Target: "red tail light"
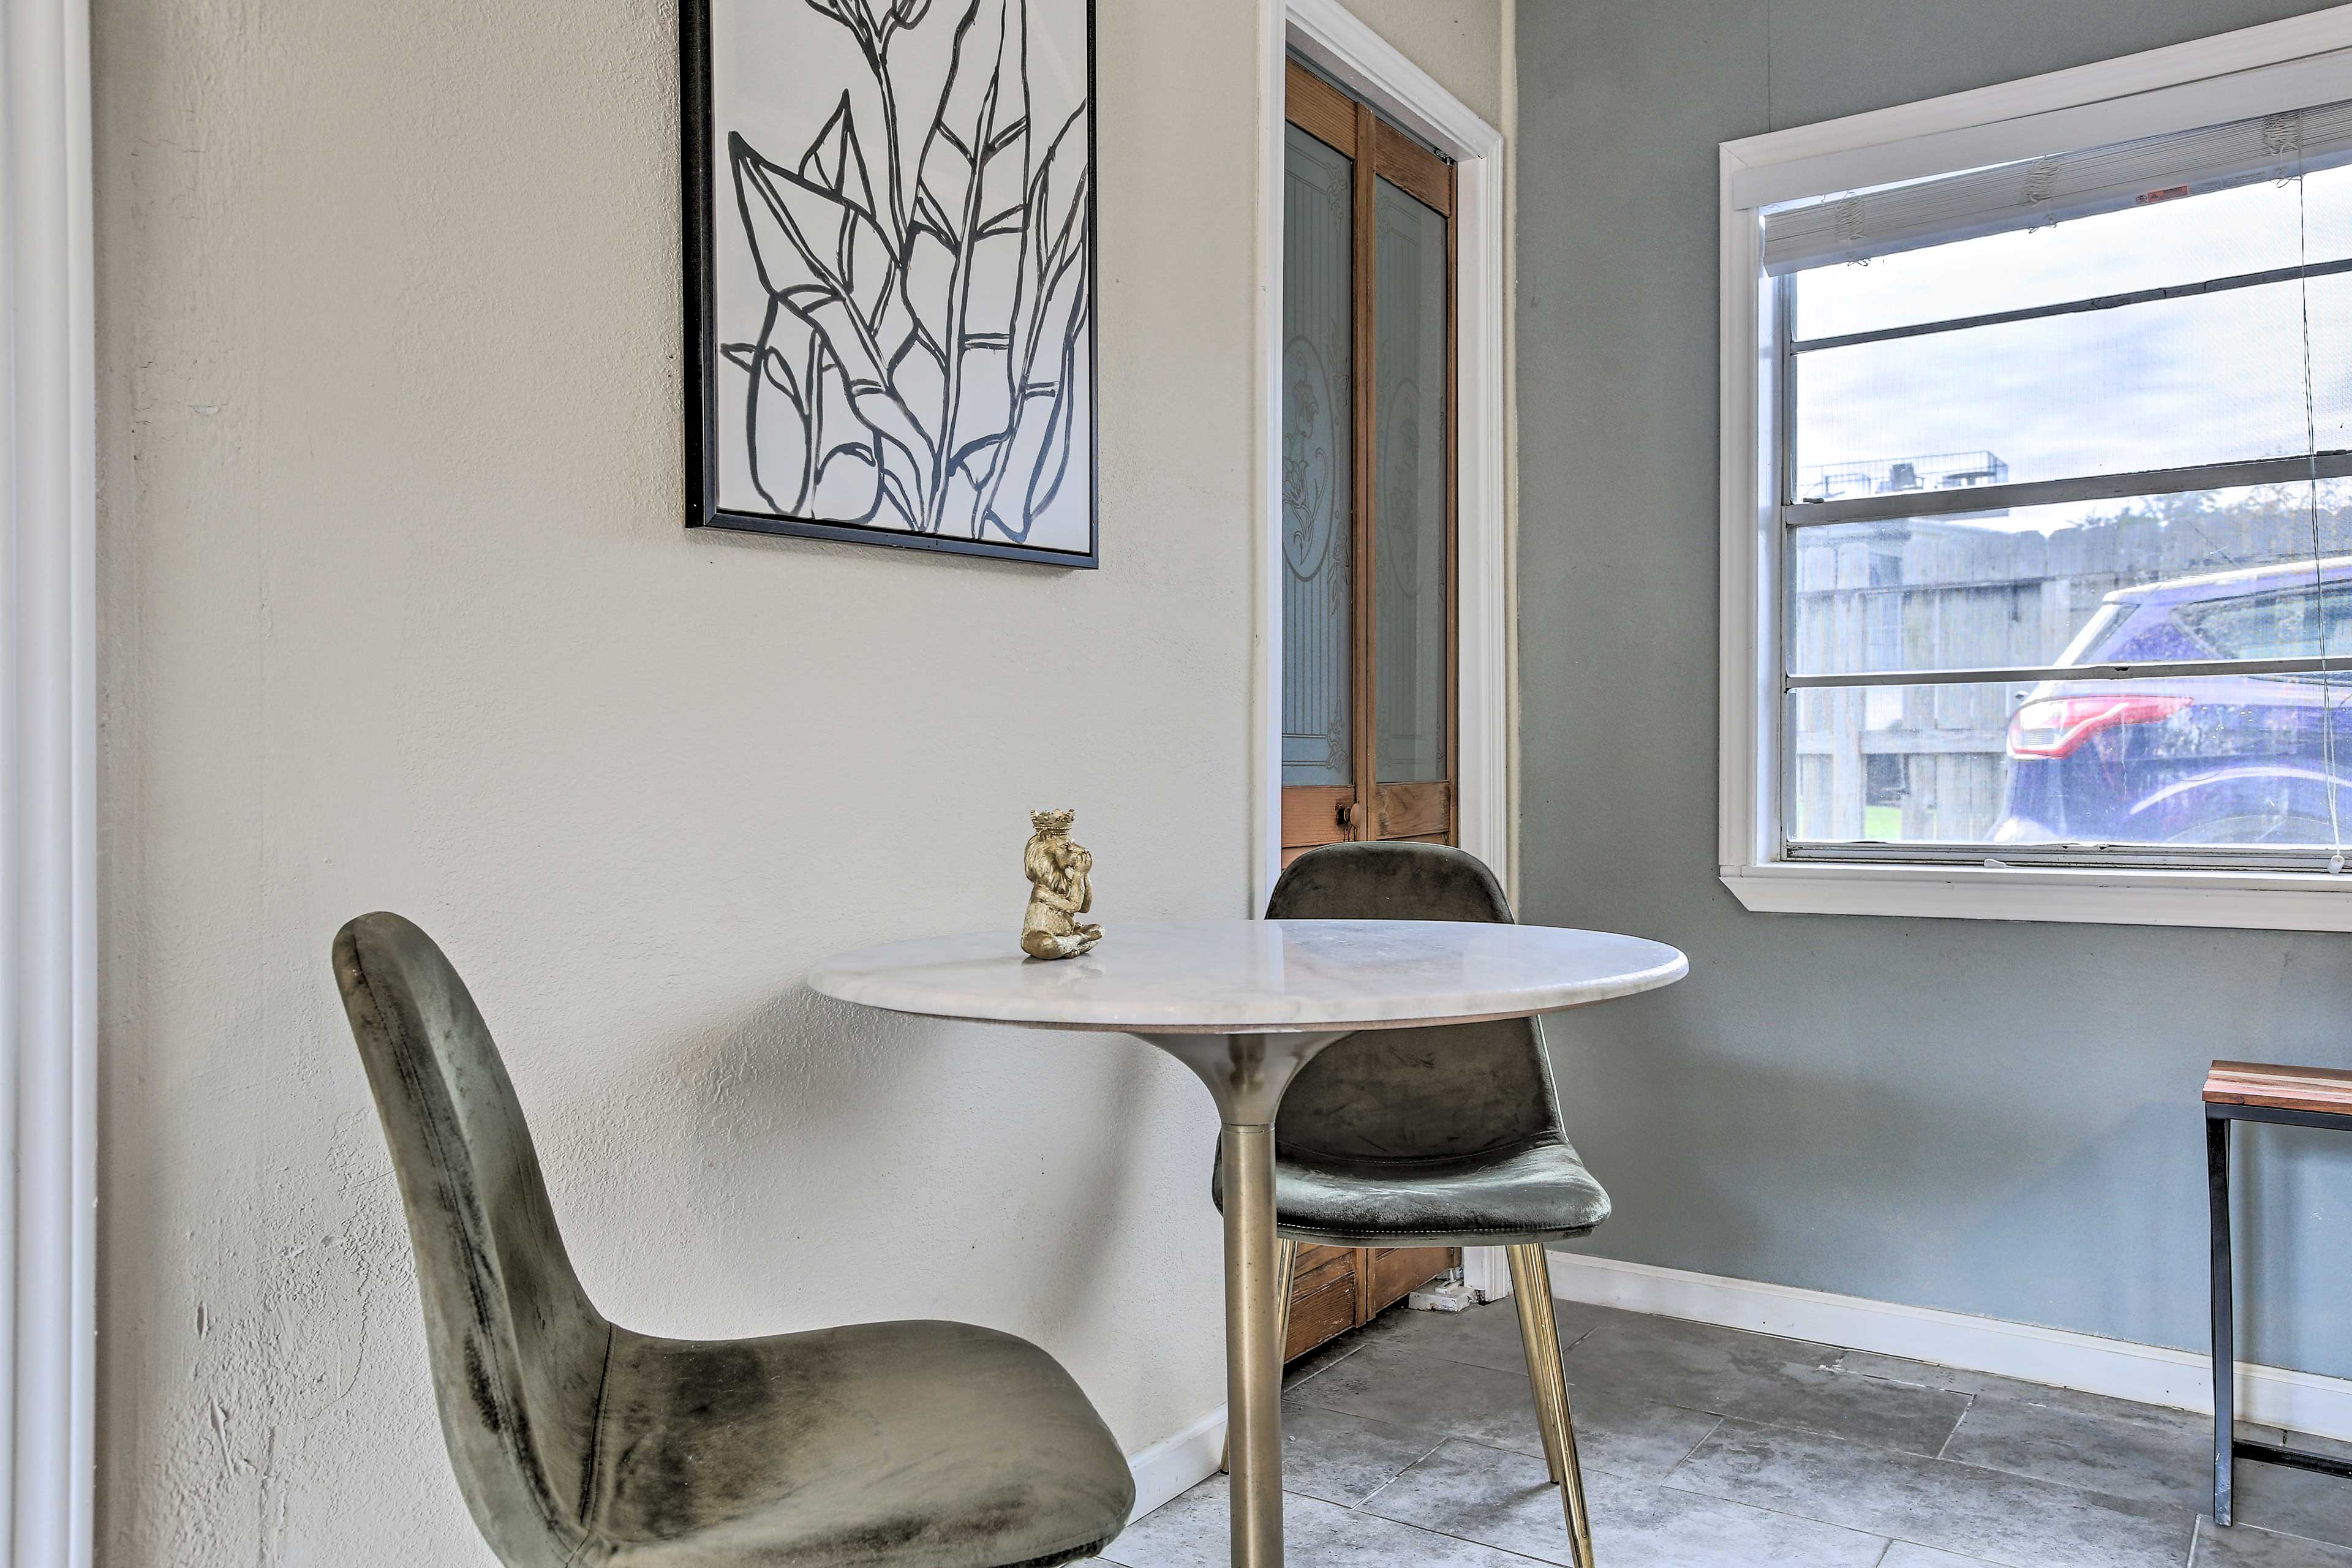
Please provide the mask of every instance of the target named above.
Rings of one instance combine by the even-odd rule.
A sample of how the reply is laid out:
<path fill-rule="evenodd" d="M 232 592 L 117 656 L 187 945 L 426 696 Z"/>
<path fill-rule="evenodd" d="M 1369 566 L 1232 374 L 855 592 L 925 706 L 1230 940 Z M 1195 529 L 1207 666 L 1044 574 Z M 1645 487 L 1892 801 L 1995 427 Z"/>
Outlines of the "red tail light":
<path fill-rule="evenodd" d="M 2008 734 L 2008 753 L 2014 758 L 2064 758 L 2095 734 L 2121 726 L 2161 722 L 2192 705 L 2193 700 L 2186 696 L 2081 696 L 2041 700 L 2025 703 L 2012 719 Z"/>

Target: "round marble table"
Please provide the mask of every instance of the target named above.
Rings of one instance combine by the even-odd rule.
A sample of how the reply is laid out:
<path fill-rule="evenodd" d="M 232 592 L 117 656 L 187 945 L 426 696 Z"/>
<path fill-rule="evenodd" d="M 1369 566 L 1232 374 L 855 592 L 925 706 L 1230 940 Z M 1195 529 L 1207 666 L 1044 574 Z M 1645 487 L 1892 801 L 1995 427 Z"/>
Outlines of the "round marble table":
<path fill-rule="evenodd" d="M 1276 1274 L 1272 1124 L 1281 1095 L 1299 1068 L 1325 1047 L 1358 1030 L 1522 1016 L 1623 996 L 1669 984 L 1688 973 L 1685 955 L 1665 944 L 1623 935 L 1542 926 L 1400 921 L 1232 921 L 1117 924 L 1094 952 L 1057 963 L 1027 959 L 1005 932 L 900 942 L 839 955 L 818 965 L 808 978 L 814 990 L 855 1004 L 928 1016 L 1138 1036 L 1184 1063 L 1209 1088 L 1220 1112 L 1226 1184 L 1224 1216 L 1233 1563 L 1236 1568 L 1280 1568 L 1282 1554 Z"/>

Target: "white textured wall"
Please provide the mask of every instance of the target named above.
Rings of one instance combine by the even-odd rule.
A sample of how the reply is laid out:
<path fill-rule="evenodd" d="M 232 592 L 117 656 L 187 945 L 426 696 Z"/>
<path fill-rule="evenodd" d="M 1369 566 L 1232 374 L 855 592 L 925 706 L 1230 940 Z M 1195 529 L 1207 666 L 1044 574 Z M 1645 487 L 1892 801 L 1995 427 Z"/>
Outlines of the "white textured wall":
<path fill-rule="evenodd" d="M 1204 1194 L 1214 1119 L 1199 1087 L 1138 1042 L 884 1023 L 811 998 L 797 977 L 827 950 L 906 934 L 1017 922 L 1026 808 L 1076 804 L 1108 921 L 1240 914 L 1246 905 L 1258 10 L 1255 0 L 1100 0 L 1104 569 L 1090 574 L 680 529 L 673 9 L 644 1 L 97 0 L 104 721 L 100 1558 L 111 1568 L 485 1563 L 441 1452 L 394 1184 L 328 972 L 334 928 L 373 907 L 409 912 L 446 942 L 501 1035 L 583 1278 L 607 1311 L 640 1329 L 690 1336 L 775 1332 L 856 1316 L 955 1315 L 1029 1334 L 1066 1361 L 1131 1449 L 1172 1433 L 1222 1400 L 1218 1229 Z M 1463 82 L 1462 6 L 1399 7 L 1375 16 L 1482 108 L 1498 85 Z"/>

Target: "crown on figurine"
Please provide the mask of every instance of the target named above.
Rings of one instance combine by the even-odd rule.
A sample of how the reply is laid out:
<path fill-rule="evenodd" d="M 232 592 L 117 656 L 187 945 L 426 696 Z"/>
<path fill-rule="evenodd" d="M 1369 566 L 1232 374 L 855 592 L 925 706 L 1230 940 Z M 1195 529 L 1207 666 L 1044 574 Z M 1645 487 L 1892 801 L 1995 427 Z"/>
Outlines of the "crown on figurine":
<path fill-rule="evenodd" d="M 1074 825 L 1076 814 L 1074 807 L 1062 809 L 1033 811 L 1031 816 L 1034 827 L 1040 833 L 1066 832 Z"/>

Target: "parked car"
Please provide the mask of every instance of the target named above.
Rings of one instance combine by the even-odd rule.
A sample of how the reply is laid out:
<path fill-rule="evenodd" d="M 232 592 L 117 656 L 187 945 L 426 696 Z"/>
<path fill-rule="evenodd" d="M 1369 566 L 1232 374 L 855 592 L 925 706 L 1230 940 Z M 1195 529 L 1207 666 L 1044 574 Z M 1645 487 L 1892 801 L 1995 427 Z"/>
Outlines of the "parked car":
<path fill-rule="evenodd" d="M 2226 675 L 2121 681 L 2054 679 L 2036 685 L 2016 710 L 2008 730 L 2005 799 L 1992 838 L 1998 843 L 2072 842 L 2332 845 L 2335 816 L 2352 816 L 2352 556 L 2170 579 L 2111 593 L 2057 663 L 2077 665 L 2296 657 L 2317 652 L 2322 621 L 2327 653 L 2347 657 L 2343 674 Z"/>

